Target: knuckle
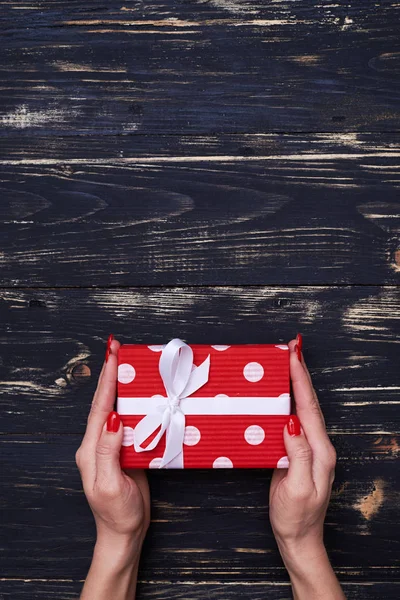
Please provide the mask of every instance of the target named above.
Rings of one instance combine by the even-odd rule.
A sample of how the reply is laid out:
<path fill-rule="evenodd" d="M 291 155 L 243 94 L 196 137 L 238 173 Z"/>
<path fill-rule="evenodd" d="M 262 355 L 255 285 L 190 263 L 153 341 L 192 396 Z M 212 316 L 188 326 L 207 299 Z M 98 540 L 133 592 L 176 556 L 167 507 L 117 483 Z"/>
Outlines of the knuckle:
<path fill-rule="evenodd" d="M 316 397 L 315 391 L 312 395 L 312 397 L 310 403 L 310 407 L 313 412 L 314 413 L 318 415 L 322 415 L 322 414 L 317 396 Z"/>
<path fill-rule="evenodd" d="M 311 448 L 307 445 L 302 445 L 297 447 L 294 454 L 295 454 L 295 459 L 300 462 L 305 463 L 310 462 L 312 457 L 312 453 Z"/>
<path fill-rule="evenodd" d="M 75 459 L 76 465 L 80 468 L 82 464 L 82 450 L 80 446 L 75 453 Z"/>
<path fill-rule="evenodd" d="M 104 497 L 108 498 L 109 499 L 114 499 L 118 497 L 119 493 L 119 491 L 116 486 L 107 485 L 102 491 Z"/>
<path fill-rule="evenodd" d="M 294 489 L 292 491 L 291 495 L 293 500 L 301 502 L 304 501 L 309 498 L 312 494 L 312 490 L 307 487 L 303 485 L 304 486 L 298 486 Z"/>
<path fill-rule="evenodd" d="M 328 448 L 326 452 L 326 461 L 325 461 L 328 467 L 332 470 L 335 468 L 337 460 L 337 454 L 335 449 L 332 444 L 329 444 Z"/>
<path fill-rule="evenodd" d="M 101 457 L 109 457 L 113 455 L 112 449 L 107 445 L 103 443 L 99 442 L 96 448 L 96 454 Z"/>
<path fill-rule="evenodd" d="M 337 453 L 334 447 L 332 446 L 330 450 L 330 458 L 329 456 L 330 462 L 333 468 L 336 466 L 337 460 Z"/>
<path fill-rule="evenodd" d="M 151 523 L 151 519 L 149 514 L 147 514 L 144 519 L 143 526 L 144 531 L 147 532 L 149 528 Z"/>
<path fill-rule="evenodd" d="M 99 409 L 99 407 L 98 403 L 96 399 L 94 399 L 91 405 L 90 410 L 88 416 L 88 420 L 93 416 L 94 416 L 98 413 Z"/>
<path fill-rule="evenodd" d="M 92 401 L 90 408 L 89 416 L 102 417 L 104 416 L 105 412 L 104 406 L 103 405 L 102 398 L 99 394 L 99 396 L 95 396 Z"/>
<path fill-rule="evenodd" d="M 115 499 L 120 496 L 121 492 L 120 486 L 116 483 L 105 480 L 102 480 L 98 487 L 99 487 L 99 491 L 104 498 L 110 499 Z"/>
<path fill-rule="evenodd" d="M 94 503 L 96 499 L 94 491 L 92 487 L 84 480 L 83 481 L 83 487 L 86 498 L 90 505 Z"/>

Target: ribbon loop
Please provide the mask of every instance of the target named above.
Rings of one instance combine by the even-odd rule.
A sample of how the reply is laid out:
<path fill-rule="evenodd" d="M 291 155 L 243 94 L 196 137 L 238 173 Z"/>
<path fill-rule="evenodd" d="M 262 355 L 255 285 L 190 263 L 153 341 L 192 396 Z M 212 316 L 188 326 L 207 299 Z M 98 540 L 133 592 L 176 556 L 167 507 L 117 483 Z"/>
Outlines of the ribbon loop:
<path fill-rule="evenodd" d="M 193 349 L 179 338 L 173 338 L 162 350 L 159 362 L 159 370 L 167 395 L 167 404 L 159 405 L 156 412 L 145 415 L 134 429 L 134 447 L 136 452 L 148 451 L 154 449 L 157 445 L 164 433 L 166 433 L 166 444 L 160 467 L 162 468 L 173 461 L 183 467 L 183 442 L 185 426 L 185 416 L 180 406 L 181 400 L 188 397 L 207 382 L 209 377 L 210 355 L 197 367 L 193 365 Z M 141 445 L 148 437 L 156 432 L 160 426 L 160 429 L 152 441 L 144 449 Z"/>

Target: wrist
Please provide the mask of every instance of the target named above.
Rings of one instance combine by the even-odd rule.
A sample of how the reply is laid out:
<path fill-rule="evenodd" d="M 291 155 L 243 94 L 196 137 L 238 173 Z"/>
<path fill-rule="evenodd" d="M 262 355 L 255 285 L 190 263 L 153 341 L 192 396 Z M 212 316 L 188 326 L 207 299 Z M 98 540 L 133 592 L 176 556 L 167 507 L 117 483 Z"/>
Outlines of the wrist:
<path fill-rule="evenodd" d="M 95 598 L 99 600 L 126 600 L 126 598 L 135 598 L 135 594 L 139 562 L 143 538 L 128 536 L 102 530 L 98 534 L 94 550 L 92 562 L 81 595 L 81 600 L 91 600 Z"/>
<path fill-rule="evenodd" d="M 297 600 L 316 600 L 322 598 L 333 600 L 345 600 L 345 597 L 331 565 L 324 545 L 322 539 L 297 540 L 289 542 L 278 541 L 279 550 L 291 580 L 293 591 L 293 597 Z"/>
<path fill-rule="evenodd" d="M 104 564 L 106 569 L 113 571 L 120 571 L 133 570 L 137 569 L 143 542 L 142 538 L 134 535 L 120 534 L 110 531 L 101 530 L 97 532 L 97 537 L 93 556 L 93 560 Z"/>
<path fill-rule="evenodd" d="M 330 562 L 322 539 L 300 539 L 288 541 L 277 540 L 278 547 L 283 561 L 290 575 L 304 576 L 315 571 L 317 569 L 330 568 Z"/>

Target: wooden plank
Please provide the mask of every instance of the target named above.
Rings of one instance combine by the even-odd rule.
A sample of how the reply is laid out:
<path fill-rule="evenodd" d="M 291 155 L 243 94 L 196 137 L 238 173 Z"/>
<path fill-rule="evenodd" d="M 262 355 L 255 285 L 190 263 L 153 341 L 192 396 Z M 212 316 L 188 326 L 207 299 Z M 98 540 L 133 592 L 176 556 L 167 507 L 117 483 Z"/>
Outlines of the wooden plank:
<path fill-rule="evenodd" d="M 0 111 L 1 135 L 42 136 L 148 133 L 180 133 L 308 131 L 392 131 L 399 128 L 399 107 L 400 94 L 398 36 L 399 5 L 391 2 L 371 3 L 366 0 L 332 4 L 316 3 L 311 0 L 281 1 L 272 3 L 223 0 L 208 2 L 149 2 L 136 4 L 93 0 L 88 7 L 77 1 L 65 3 L 46 0 L 37 5 L 16 0 L 2 3 L 0 27 L 4 33 L 2 49 Z"/>
<path fill-rule="evenodd" d="M 0 165 L 22 165 L 27 167 L 37 165 L 51 166 L 55 170 L 64 168 L 64 175 L 73 174 L 80 167 L 90 164 L 115 164 L 128 165 L 131 161 L 138 165 L 142 163 L 163 162 L 190 163 L 205 160 L 218 163 L 265 161 L 267 167 L 272 167 L 271 162 L 276 160 L 277 168 L 282 168 L 282 161 L 304 163 L 304 168 L 313 166 L 320 171 L 313 184 L 324 188 L 329 181 L 335 187 L 341 182 L 341 187 L 345 188 L 353 184 L 364 186 L 398 184 L 400 141 L 397 132 L 372 133 L 353 131 L 330 133 L 299 133 L 216 134 L 198 135 L 191 134 L 157 135 L 141 134 L 105 137 L 94 133 L 90 140 L 90 147 L 84 136 L 64 136 L 55 140 L 50 136 L 24 138 L 9 136 L 3 138 L 1 144 Z M 352 174 L 352 165 L 357 178 L 350 180 L 339 177 L 342 163 L 346 163 L 348 173 Z M 329 177 L 323 178 L 324 168 L 332 167 L 332 161 L 337 161 L 336 169 L 331 168 Z M 299 179 L 300 184 L 308 178 L 305 171 Z"/>
<path fill-rule="evenodd" d="M 90 405 L 104 359 L 105 341 L 111 331 L 121 342 L 160 343 L 177 336 L 194 343 L 287 343 L 300 330 L 304 336 L 304 353 L 331 432 L 346 435 L 356 432 L 372 434 L 371 440 L 398 431 L 399 377 L 398 364 L 398 320 L 400 312 L 398 288 L 390 286 L 240 287 L 211 287 L 118 289 L 1 290 L 0 316 L 7 335 L 7 351 L 0 366 L 0 390 L 3 406 L 0 432 L 29 433 L 83 433 Z"/>
<path fill-rule="evenodd" d="M 279 556 L 268 520 L 268 490 L 271 470 L 200 470 L 196 471 L 162 470 L 148 471 L 152 500 L 152 524 L 146 539 L 141 568 L 141 578 L 148 580 L 168 580 L 221 581 L 228 574 L 231 581 L 286 581 L 287 576 Z M 90 562 L 94 536 L 93 520 L 82 490 L 74 456 L 80 437 L 75 435 L 1 436 L 0 441 L 4 465 L 3 531 L 5 539 L 2 573 L 4 577 L 59 579 L 84 578 Z M 332 561 L 339 574 L 356 581 L 381 580 L 394 575 L 399 557 L 397 550 L 399 527 L 396 517 L 396 501 L 399 491 L 393 456 L 382 454 L 373 462 L 353 459 L 363 446 L 360 436 L 348 436 L 348 455 L 339 457 L 333 493 L 325 525 L 325 540 Z"/>
<path fill-rule="evenodd" d="M 2 286 L 51 286 L 186 285 L 379 284 L 397 283 L 400 267 L 399 232 L 399 145 L 396 135 L 375 137 L 351 135 L 341 136 L 228 136 L 210 139 L 142 136 L 108 144 L 98 139 L 91 149 L 78 139 L 52 144 L 50 137 L 43 140 L 42 151 L 35 142 L 24 147 L 19 141 L 0 164 L 0 185 L 3 197 L 0 215 L 0 251 L 2 259 Z"/>
<path fill-rule="evenodd" d="M 186 600 L 190 599 L 207 600 L 231 600 L 235 599 L 246 600 L 264 600 L 268 598 L 275 600 L 288 600 L 292 598 L 290 584 L 286 582 L 279 582 L 275 583 L 268 581 L 256 583 L 252 582 L 246 583 L 229 582 L 225 581 L 218 583 L 184 581 L 171 583 L 163 581 L 140 581 L 137 590 L 137 595 L 139 599 L 160 600 Z M 2 580 L 0 584 L 0 592 L 4 600 L 9 598 L 13 600 L 41 600 L 45 598 L 49 600 L 75 600 L 82 589 L 83 581 L 47 580 Z M 375 582 L 358 582 L 354 584 L 349 581 L 341 581 L 347 600 L 375 600 L 383 596 L 386 600 L 398 600 L 400 590 L 398 582 L 389 582 L 385 581 Z"/>

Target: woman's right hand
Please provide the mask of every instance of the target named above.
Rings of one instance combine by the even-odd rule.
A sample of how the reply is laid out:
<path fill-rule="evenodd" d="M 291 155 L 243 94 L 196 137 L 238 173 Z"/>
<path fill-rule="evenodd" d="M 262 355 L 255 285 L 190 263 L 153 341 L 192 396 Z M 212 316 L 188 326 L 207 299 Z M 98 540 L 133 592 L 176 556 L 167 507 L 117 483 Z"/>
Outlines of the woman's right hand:
<path fill-rule="evenodd" d="M 292 581 L 295 599 L 311 600 L 315 598 L 334 599 L 343 599 L 344 595 L 330 565 L 323 541 L 323 533 L 324 521 L 334 479 L 336 460 L 336 452 L 326 432 L 325 422 L 312 381 L 302 354 L 302 338 L 300 333 L 296 340 L 289 341 L 290 361 L 290 373 L 297 414 L 292 416 L 284 430 L 284 440 L 289 462 L 289 469 L 275 469 L 272 479 L 270 490 L 270 520 L 279 549 Z"/>

